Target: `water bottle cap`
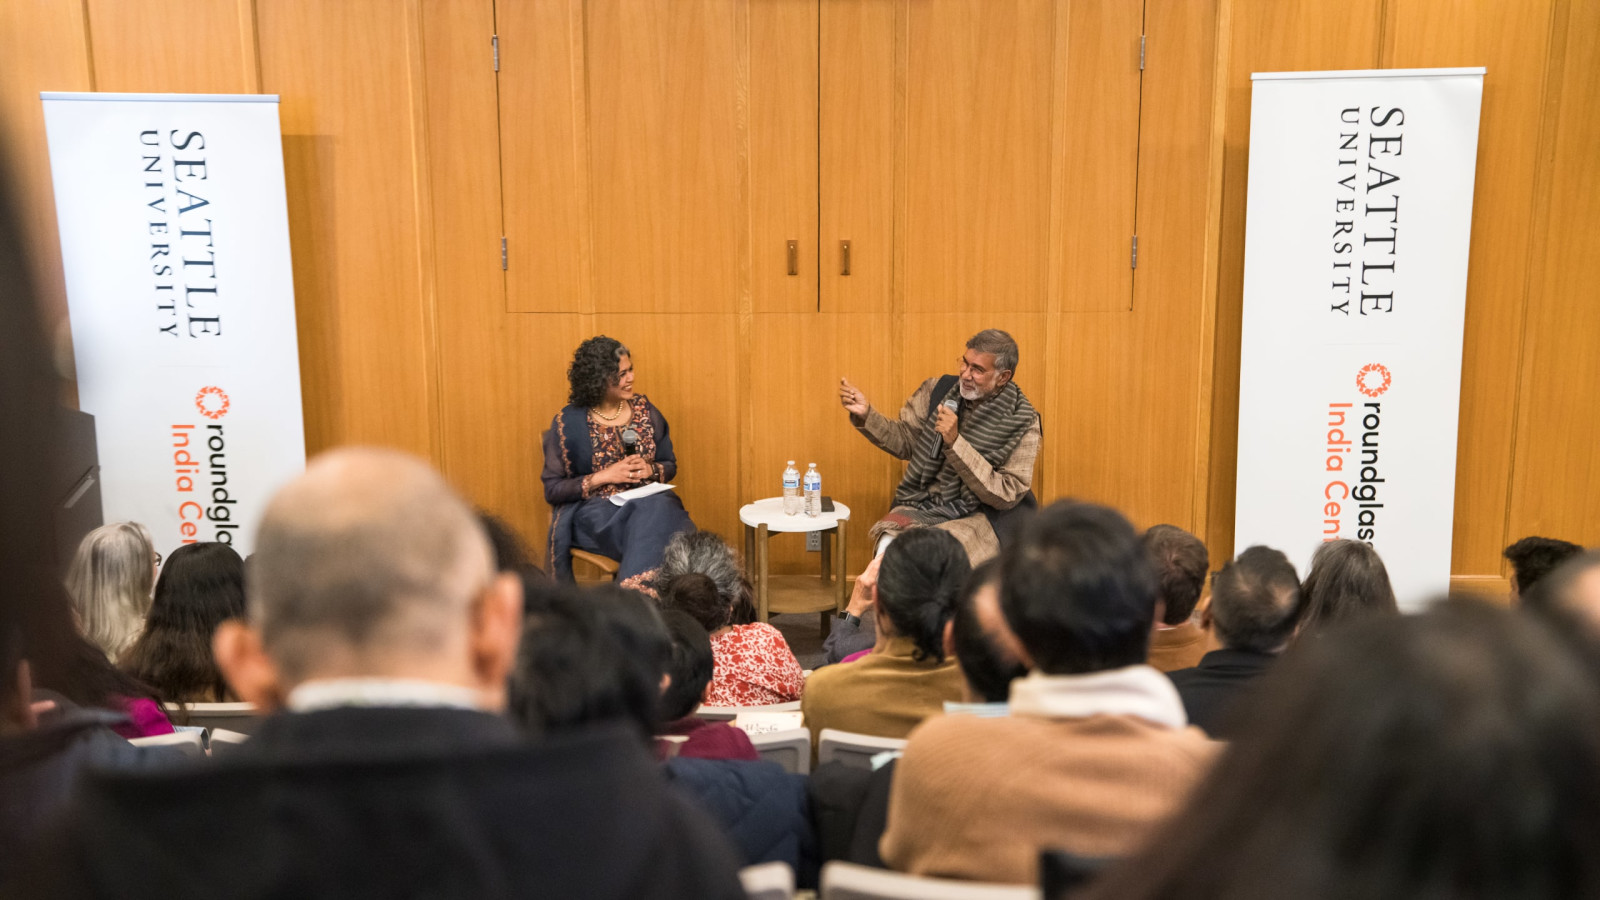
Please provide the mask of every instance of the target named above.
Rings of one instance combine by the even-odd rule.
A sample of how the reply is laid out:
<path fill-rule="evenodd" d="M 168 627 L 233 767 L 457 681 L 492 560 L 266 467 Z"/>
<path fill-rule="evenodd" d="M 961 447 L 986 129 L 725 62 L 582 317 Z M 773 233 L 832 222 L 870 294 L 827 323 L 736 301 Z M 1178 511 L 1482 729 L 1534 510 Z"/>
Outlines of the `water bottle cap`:
<path fill-rule="evenodd" d="M 788 460 L 787 463 L 788 465 L 792 466 L 796 463 L 795 462 L 794 460 Z"/>
<path fill-rule="evenodd" d="M 811 468 L 815 468 L 816 467 L 816 463 L 812 462 L 814 463 L 810 463 L 807 465 Z"/>

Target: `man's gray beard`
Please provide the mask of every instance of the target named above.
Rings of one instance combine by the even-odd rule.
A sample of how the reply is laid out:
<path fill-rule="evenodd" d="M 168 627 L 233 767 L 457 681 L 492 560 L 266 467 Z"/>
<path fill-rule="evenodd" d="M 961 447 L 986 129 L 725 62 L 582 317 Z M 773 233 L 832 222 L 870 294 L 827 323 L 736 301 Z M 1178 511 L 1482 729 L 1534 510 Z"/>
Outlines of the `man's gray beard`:
<path fill-rule="evenodd" d="M 987 396 L 980 387 L 974 386 L 971 388 L 970 393 L 966 385 L 958 383 L 958 389 L 961 397 L 968 402 L 975 402 L 983 399 Z"/>

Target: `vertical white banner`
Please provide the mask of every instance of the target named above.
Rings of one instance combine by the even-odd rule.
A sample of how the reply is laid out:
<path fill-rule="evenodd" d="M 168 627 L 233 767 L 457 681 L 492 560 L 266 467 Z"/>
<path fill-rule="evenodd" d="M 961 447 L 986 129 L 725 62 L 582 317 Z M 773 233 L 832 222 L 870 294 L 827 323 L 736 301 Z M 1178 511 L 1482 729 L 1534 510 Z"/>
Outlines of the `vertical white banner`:
<path fill-rule="evenodd" d="M 222 540 L 249 554 L 257 521 L 271 493 L 304 467 L 304 442 L 291 264 L 277 98 L 272 95 L 164 95 L 44 93 L 43 100 L 82 410 L 95 415 L 106 521 L 133 520 L 149 525 L 158 550 L 164 554 L 185 543 Z"/>
<path fill-rule="evenodd" d="M 1235 546 L 1264 544 L 1285 550 L 1304 576 L 1319 543 L 1340 538 L 1368 542 L 1383 556 L 1401 608 L 1414 609 L 1449 588 L 1464 308 L 1483 68 L 1260 74 L 1253 76 L 1243 308 Z"/>

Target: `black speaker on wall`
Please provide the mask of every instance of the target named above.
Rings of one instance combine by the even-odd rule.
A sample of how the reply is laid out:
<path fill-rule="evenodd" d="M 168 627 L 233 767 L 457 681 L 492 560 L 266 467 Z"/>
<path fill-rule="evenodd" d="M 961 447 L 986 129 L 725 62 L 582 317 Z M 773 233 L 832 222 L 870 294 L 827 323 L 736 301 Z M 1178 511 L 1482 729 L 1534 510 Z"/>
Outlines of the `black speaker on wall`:
<path fill-rule="evenodd" d="M 52 488 L 57 500 L 54 525 L 57 569 L 64 573 L 84 536 L 102 524 L 103 517 L 97 444 L 93 416 L 76 410 L 61 409 L 62 455 L 53 473 L 55 480 Z"/>

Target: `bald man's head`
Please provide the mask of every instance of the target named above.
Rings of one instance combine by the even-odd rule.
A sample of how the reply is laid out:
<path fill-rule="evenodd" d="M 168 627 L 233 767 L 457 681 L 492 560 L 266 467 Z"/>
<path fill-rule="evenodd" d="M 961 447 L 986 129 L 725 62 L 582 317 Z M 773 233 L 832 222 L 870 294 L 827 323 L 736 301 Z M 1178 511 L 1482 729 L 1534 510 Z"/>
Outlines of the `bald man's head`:
<path fill-rule="evenodd" d="M 323 454 L 272 499 L 261 524 L 247 579 L 248 608 L 264 649 L 288 686 L 313 677 L 365 675 L 401 677 L 409 666 L 425 674 L 465 662 L 474 604 L 494 579 L 492 555 L 485 533 L 473 512 L 436 472 L 415 458 L 390 450 L 346 449 Z"/>

